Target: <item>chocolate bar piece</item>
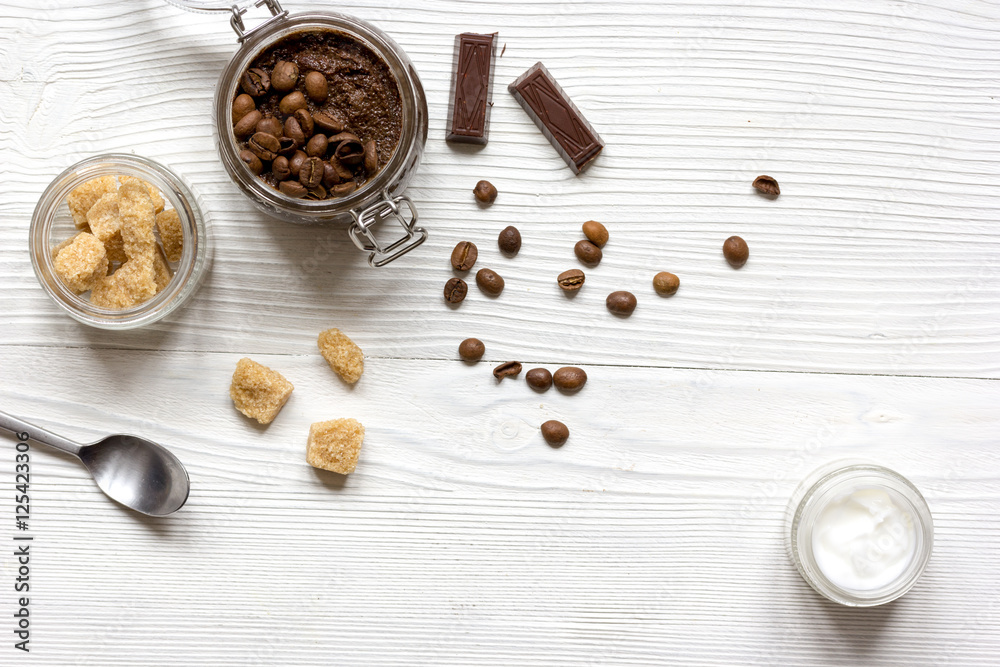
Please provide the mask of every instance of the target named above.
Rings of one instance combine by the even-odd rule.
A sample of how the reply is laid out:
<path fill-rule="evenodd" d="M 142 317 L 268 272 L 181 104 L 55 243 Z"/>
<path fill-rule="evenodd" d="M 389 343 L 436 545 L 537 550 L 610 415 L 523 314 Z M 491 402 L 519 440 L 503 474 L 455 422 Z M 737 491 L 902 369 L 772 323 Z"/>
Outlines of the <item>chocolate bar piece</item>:
<path fill-rule="evenodd" d="M 486 35 L 470 33 L 464 33 L 457 36 L 454 56 L 455 69 L 449 113 L 450 123 L 447 142 L 487 144 L 492 101 L 492 87 L 497 39 L 496 33 Z"/>
<path fill-rule="evenodd" d="M 540 61 L 534 65 L 507 88 L 574 172 L 578 174 L 592 162 L 604 148 L 604 142 Z"/>

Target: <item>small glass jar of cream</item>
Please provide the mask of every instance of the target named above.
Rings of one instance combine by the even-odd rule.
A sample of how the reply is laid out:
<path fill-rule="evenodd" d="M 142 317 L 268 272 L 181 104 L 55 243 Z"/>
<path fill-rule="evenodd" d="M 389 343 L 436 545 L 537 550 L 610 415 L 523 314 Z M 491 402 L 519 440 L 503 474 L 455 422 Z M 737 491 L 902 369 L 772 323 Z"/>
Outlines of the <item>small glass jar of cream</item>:
<path fill-rule="evenodd" d="M 875 464 L 852 461 L 839 461 L 821 467 L 806 478 L 792 497 L 786 516 L 786 544 L 791 559 L 807 583 L 824 597 L 846 606 L 865 607 L 880 605 L 896 599 L 912 588 L 924 570 L 930 558 L 933 544 L 933 520 L 926 501 L 914 485 L 896 472 Z"/>

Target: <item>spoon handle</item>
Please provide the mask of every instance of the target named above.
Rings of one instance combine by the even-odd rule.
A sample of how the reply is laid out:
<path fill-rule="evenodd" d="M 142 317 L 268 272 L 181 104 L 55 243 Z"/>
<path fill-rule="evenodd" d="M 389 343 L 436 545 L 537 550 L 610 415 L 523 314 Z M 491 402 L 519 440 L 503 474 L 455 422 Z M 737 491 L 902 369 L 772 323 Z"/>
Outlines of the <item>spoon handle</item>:
<path fill-rule="evenodd" d="M 50 446 L 76 456 L 80 456 L 81 445 L 3 412 L 0 410 L 0 428 L 8 431 L 19 437 L 26 434 L 28 438 L 42 444 Z"/>

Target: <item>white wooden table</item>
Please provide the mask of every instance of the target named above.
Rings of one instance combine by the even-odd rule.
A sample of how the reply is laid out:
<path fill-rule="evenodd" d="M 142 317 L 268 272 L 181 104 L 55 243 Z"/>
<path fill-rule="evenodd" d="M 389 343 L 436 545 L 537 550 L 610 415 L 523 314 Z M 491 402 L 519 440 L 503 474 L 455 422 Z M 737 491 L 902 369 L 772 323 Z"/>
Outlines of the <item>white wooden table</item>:
<path fill-rule="evenodd" d="M 218 74 L 236 48 L 226 19 L 190 14 L 156 0 L 99 1 L 2 0 L 0 15 L 0 408 L 82 441 L 110 432 L 137 432 L 169 445 L 188 466 L 194 486 L 188 506 L 169 520 L 145 520 L 110 503 L 72 460 L 35 448 L 31 454 L 31 654 L 14 650 L 14 439 L 0 439 L 0 665 L 46 665 L 995 665 L 1000 663 L 1000 230 L 1000 5 L 986 0 L 562 1 L 357 0 L 350 4 L 287 2 L 291 10 L 320 5 L 346 10 L 383 27 L 411 54 L 427 91 L 432 125 L 424 162 L 410 191 L 432 236 L 425 246 L 385 270 L 371 270 L 341 231 L 290 226 L 259 215 L 229 181 L 213 149 L 210 102 Z M 29 218 L 40 192 L 59 171 L 84 156 L 131 150 L 166 163 L 191 181 L 206 201 L 216 245 L 214 271 L 183 313 L 141 332 L 114 334 L 78 326 L 48 301 L 32 275 L 27 248 Z M 791 490 L 813 467 L 843 456 L 865 456 L 910 476 L 931 503 L 937 533 L 932 563 L 915 589 L 897 603 L 861 612 L 830 605 L 807 588 L 783 553 L 782 515 Z M 541 59 L 607 140 L 606 151 L 587 173 L 575 178 L 506 91 L 506 84 Z M 453 149 L 443 141 L 454 36 L 467 31 L 500 32 L 491 141 L 482 151 Z M 281 370 L 297 388 L 273 425 L 261 429 L 234 411 L 228 396 L 229 376 L 242 355 Z M 347 479 L 311 469 L 303 460 L 309 423 L 343 416 L 361 419 L 368 431 L 358 471 Z M 451 246 L 461 239 L 479 244 L 481 261 L 507 278 L 506 292 L 494 301 L 476 291 L 454 311 L 441 300 Z M 591 379 L 577 396 L 533 393 L 522 380 L 496 385 L 489 370 L 509 358 L 547 367 L 582 365 Z M 565 298 L 553 282 L 557 272 L 578 266 L 571 250 L 587 218 L 607 223 L 613 240 L 577 298 Z M 367 353 L 366 374 L 353 390 L 335 378 L 315 349 L 316 333 L 333 325 L 345 330 Z M 724 264 L 720 244 L 733 233 L 748 239 L 751 261 L 739 272 Z M 616 288 L 635 291 L 640 305 L 630 320 L 611 317 L 602 302 Z M 556 451 L 542 442 L 537 425 L 552 417 L 569 424 L 572 440 Z M 525 245 L 515 260 L 498 254 L 495 235 L 509 223 L 520 227 Z M 470 335 L 487 342 L 487 361 L 473 367 L 457 361 L 456 345 Z M 482 211 L 469 192 L 480 177 L 493 181 L 502 193 L 494 206 Z M 777 177 L 784 193 L 774 202 L 755 195 L 749 184 L 761 172 Z M 649 282 L 662 269 L 682 277 L 676 297 L 659 299 Z"/>

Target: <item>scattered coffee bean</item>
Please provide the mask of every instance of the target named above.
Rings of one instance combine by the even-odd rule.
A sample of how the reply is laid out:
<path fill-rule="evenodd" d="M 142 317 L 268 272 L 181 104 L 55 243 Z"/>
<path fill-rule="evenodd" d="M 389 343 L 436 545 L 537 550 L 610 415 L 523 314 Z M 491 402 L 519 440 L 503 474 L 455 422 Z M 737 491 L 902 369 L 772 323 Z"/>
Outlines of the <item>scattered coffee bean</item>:
<path fill-rule="evenodd" d="M 732 236 L 725 241 L 723 247 L 723 251 L 726 261 L 734 268 L 740 268 L 747 262 L 749 255 L 749 249 L 747 244 L 740 236 Z"/>
<path fill-rule="evenodd" d="M 282 181 L 288 179 L 291 175 L 289 164 L 289 160 L 283 156 L 279 156 L 273 161 L 271 171 L 276 181 Z"/>
<path fill-rule="evenodd" d="M 280 138 L 283 134 L 283 125 L 278 119 L 272 116 L 264 116 L 258 123 L 256 127 L 256 132 L 263 132 Z"/>
<path fill-rule="evenodd" d="M 609 233 L 605 226 L 599 222 L 591 220 L 584 223 L 582 227 L 583 233 L 592 243 L 602 249 L 609 240 Z"/>
<path fill-rule="evenodd" d="M 298 179 L 302 165 L 308 157 L 304 151 L 298 150 L 297 149 L 289 160 L 290 175 L 294 178 Z"/>
<path fill-rule="evenodd" d="M 587 380 L 587 374 L 583 369 L 576 367 L 561 367 L 553 375 L 553 381 L 556 387 L 561 390 L 567 392 L 573 392 L 577 391 L 583 387 Z"/>
<path fill-rule="evenodd" d="M 478 182 L 473 191 L 475 197 L 480 203 L 492 204 L 496 199 L 498 195 L 497 189 L 490 182 L 483 180 Z"/>
<path fill-rule="evenodd" d="M 316 157 L 308 157 L 302 164 L 299 174 L 299 182 L 308 189 L 314 188 L 322 183 L 324 168 L 323 161 Z"/>
<path fill-rule="evenodd" d="M 282 113 L 290 115 L 295 113 L 296 111 L 307 107 L 307 103 L 304 95 L 298 91 L 294 91 L 283 97 L 279 103 L 279 109 Z"/>
<path fill-rule="evenodd" d="M 289 116 L 285 121 L 283 130 L 284 135 L 292 139 L 296 143 L 296 147 L 302 147 L 305 143 L 309 135 L 303 129 L 299 120 L 296 116 Z"/>
<path fill-rule="evenodd" d="M 327 195 L 327 191 L 321 184 L 308 189 L 308 193 L 307 198 L 313 200 L 321 200 L 326 199 Z"/>
<path fill-rule="evenodd" d="M 343 132 L 329 139 L 330 145 L 337 145 L 333 155 L 344 164 L 350 166 L 354 166 L 363 162 L 365 153 L 364 146 L 356 136 L 350 133 Z"/>
<path fill-rule="evenodd" d="M 261 68 L 251 68 L 244 73 L 241 79 L 241 87 L 245 92 L 253 97 L 259 97 L 267 93 L 270 88 L 270 78 L 267 72 Z"/>
<path fill-rule="evenodd" d="M 574 251 L 579 260 L 583 263 L 592 266 L 599 264 L 602 258 L 603 254 L 600 248 L 589 240 L 581 240 L 574 246 Z"/>
<path fill-rule="evenodd" d="M 357 188 L 357 184 L 352 181 L 343 183 L 333 186 L 332 192 L 339 197 L 344 197 L 354 192 Z"/>
<path fill-rule="evenodd" d="M 342 181 L 351 181 L 354 177 L 352 172 L 336 158 L 330 158 L 329 163 L 335 170 Z"/>
<path fill-rule="evenodd" d="M 280 147 L 279 141 L 274 135 L 262 132 L 256 132 L 249 140 L 247 144 L 248 149 L 253 152 L 256 156 L 262 160 L 271 161 L 277 156 L 277 152 Z"/>
<path fill-rule="evenodd" d="M 546 368 L 535 368 L 528 371 L 525 376 L 526 383 L 533 389 L 540 392 L 546 391 L 551 387 L 553 380 L 552 374 Z"/>
<path fill-rule="evenodd" d="M 299 147 L 299 144 L 292 139 L 286 136 L 282 136 L 278 138 L 279 146 L 278 154 L 287 157 L 292 156 Z"/>
<path fill-rule="evenodd" d="M 328 188 L 330 188 L 338 184 L 342 183 L 343 180 L 333 165 L 328 162 L 324 162 L 324 166 L 323 185 Z"/>
<path fill-rule="evenodd" d="M 279 183 L 279 190 L 288 197 L 299 198 L 305 197 L 308 193 L 307 189 L 297 181 L 286 180 Z"/>
<path fill-rule="evenodd" d="M 286 93 L 293 90 L 298 80 L 299 72 L 298 66 L 294 62 L 284 61 L 280 61 L 275 64 L 271 74 L 271 84 L 274 90 L 279 92 Z"/>
<path fill-rule="evenodd" d="M 316 71 L 312 71 L 306 74 L 304 81 L 304 85 L 306 92 L 310 99 L 317 103 L 325 102 L 328 96 L 328 83 L 326 77 L 321 73 Z"/>
<path fill-rule="evenodd" d="M 314 132 L 315 124 L 312 116 L 307 109 L 299 109 L 293 113 L 292 117 L 295 118 L 305 136 L 311 136 Z"/>
<path fill-rule="evenodd" d="M 493 371 L 493 375 L 498 381 L 502 381 L 506 377 L 516 377 L 522 372 L 522 363 L 515 361 L 511 361 L 498 365 Z"/>
<path fill-rule="evenodd" d="M 669 272 L 660 272 L 655 275 L 653 279 L 653 286 L 655 291 L 662 296 L 670 296 L 676 293 L 679 287 L 680 282 L 678 276 Z"/>
<path fill-rule="evenodd" d="M 234 123 L 238 123 L 242 118 L 252 111 L 256 110 L 256 105 L 253 99 L 250 95 L 244 93 L 237 96 L 233 102 L 232 113 L 232 119 Z"/>
<path fill-rule="evenodd" d="M 378 170 L 378 156 L 376 143 L 372 140 L 368 140 L 364 145 L 364 158 L 363 162 L 365 171 L 368 175 L 372 175 Z"/>
<path fill-rule="evenodd" d="M 322 112 L 316 112 L 311 115 L 316 127 L 329 134 L 336 134 L 344 131 L 346 126 L 346 121 L 331 114 Z"/>
<path fill-rule="evenodd" d="M 263 165 L 260 159 L 249 149 L 245 149 L 240 152 L 239 157 L 248 167 L 253 174 L 258 175 L 263 171 Z"/>
<path fill-rule="evenodd" d="M 626 291 L 617 291 L 610 294 L 606 300 L 606 305 L 609 311 L 615 314 L 627 316 L 631 314 L 635 309 L 637 305 L 636 297 L 631 293 Z"/>
<path fill-rule="evenodd" d="M 460 271 L 469 271 L 474 265 L 478 257 L 478 250 L 476 244 L 466 241 L 461 241 L 455 247 L 451 255 L 451 263 L 454 269 Z"/>
<path fill-rule="evenodd" d="M 485 346 L 483 342 L 475 338 L 468 338 L 461 342 L 459 346 L 459 354 L 461 358 L 466 361 L 477 361 L 481 359 L 485 352 Z"/>
<path fill-rule="evenodd" d="M 468 290 L 468 284 L 462 279 L 452 277 L 446 284 L 444 288 L 444 298 L 449 303 L 456 304 L 462 302 L 466 297 Z"/>
<path fill-rule="evenodd" d="M 559 287 L 565 291 L 575 291 L 580 289 L 583 285 L 585 281 L 585 275 L 583 271 L 576 269 L 570 269 L 558 275 L 557 280 Z"/>
<path fill-rule="evenodd" d="M 317 157 L 322 158 L 326 153 L 329 143 L 327 135 L 319 133 L 321 134 L 316 134 L 307 142 L 305 149 L 306 154 L 311 157 Z"/>
<path fill-rule="evenodd" d="M 262 113 L 258 110 L 254 109 L 249 112 L 240 119 L 234 126 L 233 130 L 235 135 L 240 139 L 245 139 L 255 133 L 257 124 L 262 118 Z"/>
<path fill-rule="evenodd" d="M 521 245 L 521 235 L 515 226 L 508 226 L 499 234 L 498 241 L 499 248 L 505 255 L 512 256 L 516 255 L 520 249 Z"/>
<path fill-rule="evenodd" d="M 504 290 L 505 283 L 502 277 L 491 269 L 483 268 L 478 271 L 476 277 L 477 284 L 484 293 L 491 296 L 497 296 Z"/>
<path fill-rule="evenodd" d="M 540 428 L 543 437 L 550 446 L 557 447 L 561 447 L 569 439 L 569 430 L 567 426 L 561 422 L 555 420 L 551 420 L 542 424 Z"/>
<path fill-rule="evenodd" d="M 763 194 L 772 197 L 777 197 L 780 193 L 779 185 L 775 178 L 765 175 L 761 175 L 756 178 L 753 183 L 754 188 Z"/>

